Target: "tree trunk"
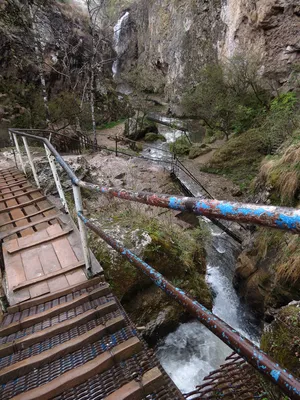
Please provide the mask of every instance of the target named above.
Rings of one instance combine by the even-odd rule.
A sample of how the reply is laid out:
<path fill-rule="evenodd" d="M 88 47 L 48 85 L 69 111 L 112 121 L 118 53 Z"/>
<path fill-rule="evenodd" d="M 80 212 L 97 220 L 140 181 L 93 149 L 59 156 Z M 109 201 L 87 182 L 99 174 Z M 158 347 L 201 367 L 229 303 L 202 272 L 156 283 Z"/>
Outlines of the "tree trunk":
<path fill-rule="evenodd" d="M 91 68 L 91 72 L 90 91 L 90 103 L 91 113 L 92 125 L 93 137 L 94 145 L 96 148 L 97 143 L 96 130 L 95 109 L 94 94 L 94 69 L 92 65 Z"/>

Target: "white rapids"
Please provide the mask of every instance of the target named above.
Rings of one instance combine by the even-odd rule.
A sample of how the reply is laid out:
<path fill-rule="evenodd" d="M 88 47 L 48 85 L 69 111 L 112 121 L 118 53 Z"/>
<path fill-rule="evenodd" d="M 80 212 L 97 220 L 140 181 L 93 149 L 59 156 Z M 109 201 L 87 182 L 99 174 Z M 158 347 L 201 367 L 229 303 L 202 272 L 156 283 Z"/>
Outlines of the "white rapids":
<path fill-rule="evenodd" d="M 158 347 L 157 354 L 162 365 L 175 383 L 184 394 L 194 390 L 196 385 L 201 384 L 202 380 L 211 371 L 219 367 L 232 350 L 196 320 L 179 326 L 176 331 L 168 335 Z M 253 316 L 241 303 L 232 284 L 237 246 L 229 237 L 206 218 L 203 218 L 211 232 L 212 240 L 207 246 L 207 274 L 206 279 L 211 288 L 214 295 L 213 312 L 242 334 L 257 344 L 259 337 L 259 329 Z M 152 145 L 157 149 L 146 149 L 142 152 L 145 157 L 154 159 L 163 163 L 172 159 L 172 155 L 168 152 L 170 144 L 184 133 L 159 124 L 159 132 L 166 137 L 166 142 L 157 142 Z M 197 197 L 203 197 L 198 186 L 185 174 L 179 171 L 177 175 L 187 188 Z"/>

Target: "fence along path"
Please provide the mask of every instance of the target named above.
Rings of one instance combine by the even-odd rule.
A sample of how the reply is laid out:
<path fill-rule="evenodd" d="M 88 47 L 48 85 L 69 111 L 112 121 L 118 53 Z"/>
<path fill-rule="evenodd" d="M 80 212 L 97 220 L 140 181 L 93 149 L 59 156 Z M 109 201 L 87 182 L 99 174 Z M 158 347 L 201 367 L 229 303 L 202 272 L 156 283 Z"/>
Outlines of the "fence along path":
<path fill-rule="evenodd" d="M 19 131 L 11 130 L 16 146 L 20 162 L 22 166 L 22 156 L 18 148 L 18 138 L 40 141 L 51 154 L 68 175 L 72 183 L 81 241 L 86 268 L 90 269 L 90 262 L 89 255 L 86 251 L 86 232 L 87 228 L 93 231 L 109 245 L 145 274 L 153 282 L 162 290 L 172 297 L 196 318 L 233 350 L 247 363 L 247 367 L 254 369 L 292 399 L 300 399 L 300 382 L 287 371 L 252 343 L 219 318 L 193 299 L 181 289 L 174 286 L 159 273 L 121 244 L 108 235 L 96 224 L 83 214 L 80 193 L 81 188 L 114 197 L 159 207 L 182 211 L 187 211 L 196 215 L 202 215 L 212 218 L 258 224 L 268 227 L 290 231 L 296 233 L 300 233 L 300 214 L 299 210 L 287 208 L 219 201 L 209 199 L 162 195 L 154 193 L 134 192 L 112 188 L 104 187 L 80 180 L 48 140 Z M 232 384 L 240 385 L 240 374 L 237 381 L 228 382 L 229 387 Z M 53 169 L 54 178 L 58 187 L 57 177 Z M 259 393 L 256 397 L 261 398 L 263 394 Z M 58 190 L 63 202 L 63 194 Z M 26 326 L 22 321 L 21 326 Z M 220 382 L 218 380 L 217 389 Z"/>
<path fill-rule="evenodd" d="M 129 157 L 133 157 L 133 154 L 123 149 L 118 148 L 118 143 L 124 141 L 134 146 L 139 143 L 139 142 L 126 138 L 126 139 L 117 137 L 113 138 L 115 141 L 115 149 L 112 149 L 95 144 L 89 137 L 79 132 L 77 137 L 68 137 L 60 133 L 54 131 L 37 129 L 22 129 L 22 132 L 43 138 L 48 138 L 58 151 L 63 153 L 80 154 L 84 151 L 88 150 L 93 151 L 99 151 L 104 150 L 115 154 L 116 156 L 121 155 Z M 167 155 L 164 159 L 156 159 L 142 155 L 136 155 L 136 157 L 159 163 L 165 167 L 171 174 L 171 177 L 178 181 L 185 192 L 190 196 L 199 197 L 199 193 L 201 193 L 201 197 L 213 199 L 213 197 L 201 183 L 184 165 L 178 158 L 166 150 L 160 149 L 159 150 Z M 238 232 L 241 229 L 245 230 L 244 226 L 238 223 L 236 223 L 235 229 L 220 221 L 215 219 L 211 219 L 212 222 L 232 238 L 239 243 L 242 243 L 242 239 Z M 146 148 L 158 150 L 155 146 L 143 143 Z M 38 140 L 35 144 L 39 144 Z M 195 187 L 196 191 L 197 195 L 195 193 Z"/>
<path fill-rule="evenodd" d="M 0 399 L 28 400 L 39 399 L 105 399 L 109 400 L 142 399 L 149 395 L 156 399 L 182 399 L 183 397 L 162 369 L 152 351 L 148 349 L 105 281 L 102 275 L 89 279 L 84 260 L 78 232 L 68 215 L 54 207 L 38 188 L 33 187 L 16 168 L 0 171 L 0 228 L 2 243 L 5 290 L 9 306 L 0 326 Z M 98 262 L 92 257 L 91 275 L 99 274 L 102 270 Z"/>

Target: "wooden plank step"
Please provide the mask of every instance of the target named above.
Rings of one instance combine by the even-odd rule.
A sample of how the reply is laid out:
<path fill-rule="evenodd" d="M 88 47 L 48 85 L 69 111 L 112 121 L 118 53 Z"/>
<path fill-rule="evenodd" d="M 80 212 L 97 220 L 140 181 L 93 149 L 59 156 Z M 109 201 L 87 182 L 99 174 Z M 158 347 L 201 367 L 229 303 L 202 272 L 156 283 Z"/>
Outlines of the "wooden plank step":
<path fill-rule="evenodd" d="M 7 308 L 7 313 L 10 314 L 20 312 L 29 308 L 35 306 L 52 301 L 52 300 L 60 298 L 69 294 L 74 293 L 81 290 L 89 287 L 94 286 L 103 282 L 103 277 L 100 276 L 80 283 L 79 284 L 75 284 L 66 288 L 40 297 L 36 299 L 31 299 L 23 302 L 19 304 L 14 305 Z M 110 285 L 104 284 L 105 287 Z"/>
<path fill-rule="evenodd" d="M 79 385 L 95 375 L 103 372 L 111 368 L 116 364 L 133 356 L 142 350 L 142 344 L 136 336 L 107 351 L 99 356 L 79 367 L 73 369 L 63 374 L 49 382 L 36 388 L 20 394 L 12 398 L 12 400 L 48 400 L 59 395 L 65 391 L 70 389 L 75 386 Z"/>
<path fill-rule="evenodd" d="M 55 208 L 55 206 L 54 205 L 40 210 L 34 213 L 29 214 L 24 216 L 24 217 L 12 220 L 6 222 L 1 224 L 0 227 L 1 228 L 6 225 L 15 223 L 20 221 L 24 219 L 28 219 L 30 218 L 46 212 Z"/>
<path fill-rule="evenodd" d="M 56 234 L 40 240 L 34 241 L 26 245 L 11 249 L 7 249 L 8 254 L 14 254 L 20 251 L 22 251 L 31 248 L 35 246 L 40 245 L 67 235 L 74 230 L 72 229 L 74 228 L 68 228 L 59 233 Z M 52 216 L 38 222 L 32 223 L 27 226 L 32 226 L 37 224 L 38 223 L 45 222 L 45 220 L 51 220 L 55 218 L 55 216 Z"/>
<path fill-rule="evenodd" d="M 24 193 L 24 190 L 26 190 L 33 187 L 31 184 L 27 184 L 29 185 L 25 185 L 18 189 L 10 190 L 9 191 L 4 193 L 0 193 L 0 196 L 4 196 L 12 193 L 22 192 L 23 191 L 23 194 L 26 194 L 26 191 Z"/>
<path fill-rule="evenodd" d="M 96 289 L 89 293 L 82 294 L 73 300 L 64 303 L 53 307 L 48 310 L 35 315 L 29 316 L 25 318 L 20 321 L 12 323 L 10 325 L 0 328 L 0 337 L 7 336 L 11 334 L 27 328 L 36 324 L 46 319 L 51 318 L 69 310 L 75 308 L 84 303 L 106 295 L 110 293 L 109 284 L 105 284 L 101 287 Z"/>
<path fill-rule="evenodd" d="M 49 217 L 45 217 L 39 220 L 32 222 L 28 223 L 30 224 L 25 225 L 15 228 L 8 232 L 6 232 L 0 233 L 0 240 L 4 240 L 3 239 L 12 235 L 20 232 L 36 225 L 40 223 L 48 222 L 59 217 L 61 214 L 62 213 L 58 213 L 54 215 Z M 11 250 L 13 251 L 7 250 L 9 254 L 12 254 L 18 251 L 24 249 L 21 247 L 19 248 Z M 32 247 L 34 245 L 33 243 Z M 20 218 L 23 219 L 25 218 Z"/>
<path fill-rule="evenodd" d="M 116 391 L 105 398 L 104 400 L 141 400 L 145 398 L 145 397 L 158 389 L 163 385 L 164 381 L 163 376 L 158 367 L 156 367 L 146 372 L 139 380 L 134 380 L 126 384 Z"/>
<path fill-rule="evenodd" d="M 99 340 L 109 333 L 114 333 L 123 328 L 125 324 L 125 320 L 123 316 L 119 316 L 109 320 L 104 325 L 100 325 L 92 329 L 87 332 L 72 339 L 56 346 L 39 354 L 15 363 L 0 370 L 0 384 L 6 383 L 28 373 L 34 369 L 39 368 L 56 360 L 63 357 L 68 354 L 72 353 L 90 343 L 94 343 L 95 341 Z"/>
<path fill-rule="evenodd" d="M 13 175 L 16 175 L 22 173 L 20 174 L 25 175 L 18 170 L 16 168 L 15 170 L 5 171 L 1 171 L 0 174 L 1 177 L 5 177 Z"/>
<path fill-rule="evenodd" d="M 22 209 L 27 206 L 35 203 L 42 200 L 46 199 L 46 196 L 41 196 L 41 197 L 31 200 L 30 201 L 15 205 L 4 209 L 0 210 L 0 213 L 8 212 L 15 209 Z M 26 195 L 26 193 L 23 194 Z"/>
<path fill-rule="evenodd" d="M 13 291 L 19 290 L 32 285 L 49 279 L 66 273 L 76 269 L 81 268 L 85 266 L 85 263 L 86 262 L 82 261 L 77 263 L 61 269 L 51 273 L 29 280 L 18 285 L 14 287 L 13 286 Z"/>
<path fill-rule="evenodd" d="M 0 185 L 4 183 L 6 184 L 10 183 L 14 183 L 15 180 L 16 182 L 16 180 L 21 178 L 25 178 L 23 174 L 17 174 L 13 176 L 12 175 L 6 178 L 0 178 Z"/>
<path fill-rule="evenodd" d="M 14 187 L 21 185 L 28 182 L 26 181 L 28 180 L 24 179 L 14 183 L 14 184 L 4 186 L 0 186 L 0 190 L 6 189 Z"/>
<path fill-rule="evenodd" d="M 9 171 L 18 171 L 19 173 L 19 169 L 15 166 L 13 166 L 11 167 L 5 168 L 1 170 L 1 174 L 3 173 L 7 173 Z"/>
<path fill-rule="evenodd" d="M 7 342 L 0 346 L 0 357 L 5 357 L 14 353 L 25 349 L 37 343 L 40 343 L 45 340 L 53 336 L 66 332 L 70 330 L 74 327 L 82 325 L 93 319 L 99 318 L 118 309 L 118 306 L 115 300 L 111 300 L 104 304 L 99 306 L 94 309 L 89 310 L 71 319 L 62 322 L 38 332 L 25 336 L 12 342 Z"/>
<path fill-rule="evenodd" d="M 39 192 L 41 190 L 39 189 L 33 189 L 22 193 L 18 195 L 13 195 L 13 196 L 2 199 L 0 199 L 0 202 L 6 202 L 8 200 L 15 199 L 19 197 L 22 197 L 24 195 L 28 195 L 35 192 Z"/>

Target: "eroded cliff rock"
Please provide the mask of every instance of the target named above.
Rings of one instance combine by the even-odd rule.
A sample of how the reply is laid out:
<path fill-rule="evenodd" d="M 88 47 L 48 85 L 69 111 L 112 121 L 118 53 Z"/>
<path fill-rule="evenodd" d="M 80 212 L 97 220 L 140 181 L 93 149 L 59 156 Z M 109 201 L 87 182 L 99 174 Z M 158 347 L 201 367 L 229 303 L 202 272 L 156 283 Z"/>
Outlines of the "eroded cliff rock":
<path fill-rule="evenodd" d="M 252 239 L 252 240 L 238 258 L 235 274 L 234 282 L 239 294 L 258 316 L 263 317 L 268 321 L 273 319 L 274 310 L 286 305 L 293 300 L 300 300 L 300 287 L 299 270 L 300 266 L 299 247 L 299 240 L 298 236 L 274 230 L 266 229 L 260 229 Z"/>
<path fill-rule="evenodd" d="M 123 39 L 127 42 L 127 49 L 121 59 L 121 69 L 125 76 L 138 65 L 149 76 L 149 89 L 156 91 L 163 91 L 167 98 L 174 102 L 178 102 L 187 85 L 191 85 L 196 81 L 197 73 L 205 63 L 221 60 L 225 60 L 237 53 L 243 53 L 249 57 L 255 57 L 261 64 L 261 73 L 271 79 L 274 86 L 284 85 L 288 88 L 293 85 L 291 78 L 291 72 L 300 59 L 300 19 L 299 2 L 295 0 L 219 0 L 211 1 L 203 0 L 199 1 L 189 0 L 180 1 L 176 0 L 146 1 L 111 1 L 111 7 L 117 4 L 111 20 L 116 21 L 117 15 L 117 10 L 125 9 L 130 11 L 129 25 L 131 34 Z M 156 81 L 153 86 L 154 76 Z"/>

